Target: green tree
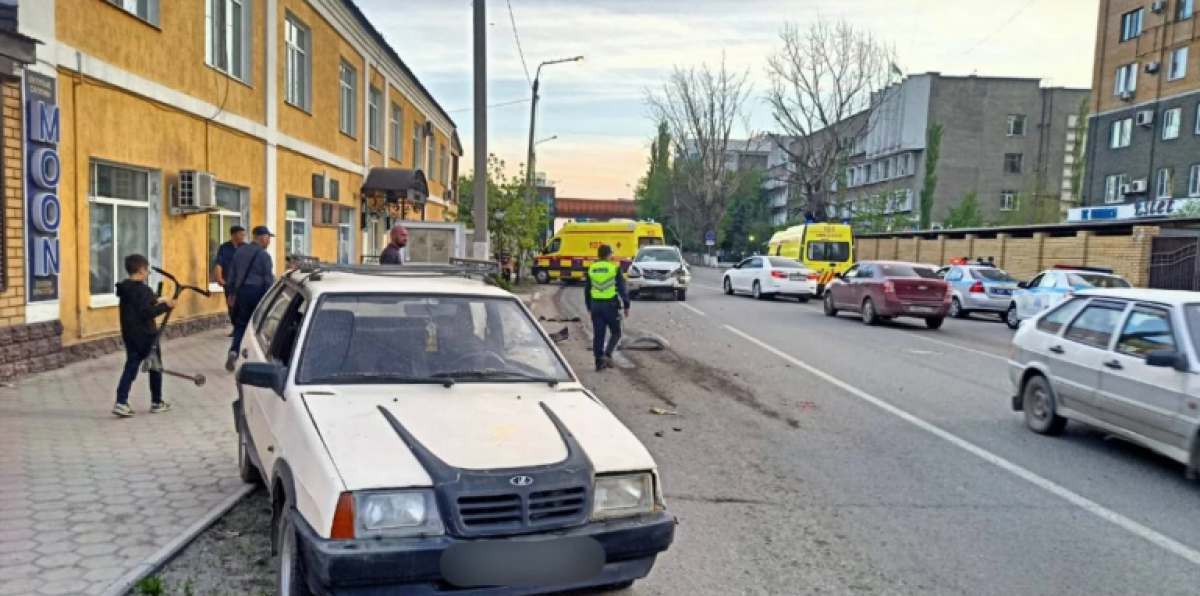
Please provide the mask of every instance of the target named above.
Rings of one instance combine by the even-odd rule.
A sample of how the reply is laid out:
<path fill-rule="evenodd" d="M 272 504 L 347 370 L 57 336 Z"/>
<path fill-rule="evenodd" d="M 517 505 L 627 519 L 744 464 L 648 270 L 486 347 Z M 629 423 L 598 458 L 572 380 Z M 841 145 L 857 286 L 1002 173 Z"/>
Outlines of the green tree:
<path fill-rule="evenodd" d="M 718 245 L 725 250 L 735 253 L 749 253 L 758 252 L 759 247 L 768 241 L 774 230 L 770 223 L 769 209 L 762 189 L 763 173 L 757 170 L 751 170 L 742 180 L 722 221 L 719 231 Z"/>
<path fill-rule="evenodd" d="M 1072 154 L 1073 162 L 1070 168 L 1070 176 L 1071 198 L 1074 204 L 1081 203 L 1082 182 L 1086 168 L 1087 125 L 1090 108 L 1090 94 L 1086 94 L 1080 103 L 1075 128 L 1075 143 Z"/>
<path fill-rule="evenodd" d="M 495 253 L 507 252 L 515 257 L 517 278 L 540 248 L 542 234 L 548 224 L 548 215 L 544 205 L 537 201 L 530 202 L 526 198 L 523 171 L 512 177 L 505 174 L 506 163 L 493 154 L 488 159 L 488 227 Z M 459 184 L 461 200 L 457 220 L 473 227 L 473 190 L 475 179 L 473 174 L 461 177 Z"/>
<path fill-rule="evenodd" d="M 944 128 L 941 124 L 935 123 L 928 128 L 925 155 L 925 181 L 920 193 L 919 213 L 920 213 L 919 225 L 921 229 L 930 229 L 932 221 L 932 214 L 938 182 L 937 170 L 940 159 L 940 149 Z"/>
<path fill-rule="evenodd" d="M 1016 226 L 1061 223 L 1064 218 L 1064 202 L 1057 197 L 1035 192 L 1033 193 L 1018 193 L 1014 198 L 1013 208 L 1006 211 L 1002 211 L 995 223 L 1002 226 Z"/>
<path fill-rule="evenodd" d="M 914 223 L 911 214 L 903 208 L 908 194 L 888 187 L 876 193 L 856 198 L 844 205 L 848 208 L 851 225 L 856 234 L 886 232 L 908 228 Z"/>
<path fill-rule="evenodd" d="M 943 221 L 943 226 L 948 229 L 966 229 L 984 227 L 984 217 L 976 191 L 969 191 L 958 205 L 949 209 L 946 217 Z"/>

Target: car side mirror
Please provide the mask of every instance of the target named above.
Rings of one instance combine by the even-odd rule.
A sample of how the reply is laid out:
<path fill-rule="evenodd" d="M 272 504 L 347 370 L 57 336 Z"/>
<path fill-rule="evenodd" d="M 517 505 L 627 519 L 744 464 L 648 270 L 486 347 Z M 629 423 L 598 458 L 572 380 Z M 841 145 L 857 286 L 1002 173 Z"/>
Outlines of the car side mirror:
<path fill-rule="evenodd" d="M 734 265 L 733 266 L 734 269 L 738 269 L 742 268 L 742 265 L 743 264 L 739 263 Z"/>
<path fill-rule="evenodd" d="M 1153 367 L 1172 368 L 1178 371 L 1185 372 L 1189 370 L 1188 360 L 1186 354 L 1170 350 L 1156 350 L 1145 353 L 1146 364 Z"/>
<path fill-rule="evenodd" d="M 281 397 L 283 397 L 287 374 L 287 369 L 282 365 L 274 363 L 244 363 L 238 371 L 236 379 L 237 384 L 271 390 Z"/>
<path fill-rule="evenodd" d="M 1026 289 L 1029 287 L 1028 282 L 1027 282 L 1022 281 L 1017 284 L 1018 288 L 1022 289 Z"/>

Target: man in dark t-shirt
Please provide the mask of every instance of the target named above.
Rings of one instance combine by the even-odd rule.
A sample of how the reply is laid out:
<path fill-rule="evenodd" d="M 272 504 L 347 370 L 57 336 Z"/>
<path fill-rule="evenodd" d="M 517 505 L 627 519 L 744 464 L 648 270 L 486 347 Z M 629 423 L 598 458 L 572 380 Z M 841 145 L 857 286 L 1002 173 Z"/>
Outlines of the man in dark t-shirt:
<path fill-rule="evenodd" d="M 401 224 L 397 224 L 389 232 L 390 242 L 381 253 L 379 261 L 380 265 L 399 265 L 403 264 L 403 260 L 401 249 L 407 245 L 408 233 L 405 227 Z"/>
<path fill-rule="evenodd" d="M 246 231 L 244 227 L 236 225 L 230 228 L 230 239 L 219 247 L 216 255 L 213 273 L 213 280 L 224 289 L 228 287 L 226 276 L 229 272 L 232 264 L 234 255 L 238 247 L 245 244 Z M 234 312 L 231 306 L 227 311 L 232 324 Z"/>

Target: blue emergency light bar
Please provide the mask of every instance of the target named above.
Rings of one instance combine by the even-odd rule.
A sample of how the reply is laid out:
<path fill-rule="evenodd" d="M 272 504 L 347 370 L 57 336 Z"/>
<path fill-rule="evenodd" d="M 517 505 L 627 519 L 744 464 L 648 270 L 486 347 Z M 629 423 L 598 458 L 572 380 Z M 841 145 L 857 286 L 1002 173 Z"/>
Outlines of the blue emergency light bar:
<path fill-rule="evenodd" d="M 1107 274 L 1114 274 L 1114 270 L 1105 268 L 1091 267 L 1059 264 L 1054 266 L 1054 269 L 1059 270 L 1070 270 L 1083 271 Z"/>

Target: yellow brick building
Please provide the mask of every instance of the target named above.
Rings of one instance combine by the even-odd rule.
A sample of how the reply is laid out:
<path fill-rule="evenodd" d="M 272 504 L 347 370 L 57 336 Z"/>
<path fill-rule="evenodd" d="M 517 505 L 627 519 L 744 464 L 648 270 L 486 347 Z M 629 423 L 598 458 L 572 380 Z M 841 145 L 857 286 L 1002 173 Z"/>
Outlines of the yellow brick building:
<path fill-rule="evenodd" d="M 56 233 L 33 238 L 39 247 L 57 247 L 57 276 L 36 277 L 34 258 L 46 251 L 31 250 L 12 265 L 27 268 L 24 283 L 46 290 L 38 297 L 31 293 L 23 314 L 27 322 L 61 320 L 62 342 L 76 358 L 115 348 L 118 319 L 113 284 L 123 278 L 122 257 L 136 251 L 188 283 L 210 283 L 213 260 L 231 225 L 267 225 L 278 235 L 271 250 L 278 271 L 289 253 L 313 255 L 329 261 L 355 262 L 382 249 L 390 213 L 366 213 L 359 189 L 372 167 L 420 170 L 424 193 L 390 215 L 407 219 L 453 220 L 457 205 L 453 186 L 461 150 L 453 121 L 351 0 L 20 0 L 20 32 L 40 41 L 36 62 L 26 74 L 24 104 L 30 109 L 29 81 L 36 81 L 49 95 L 47 113 L 34 112 L 33 137 L 44 131 L 54 139 L 25 139 L 26 162 L 40 149 L 56 152 L 61 174 L 56 181 L 60 220 Z M 223 299 L 216 291 L 211 299 L 188 293 L 174 316 L 187 327 L 200 328 L 223 323 Z M 216 189 L 200 209 L 192 202 L 205 200 L 192 186 Z"/>

